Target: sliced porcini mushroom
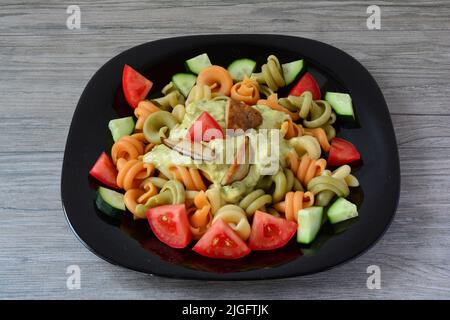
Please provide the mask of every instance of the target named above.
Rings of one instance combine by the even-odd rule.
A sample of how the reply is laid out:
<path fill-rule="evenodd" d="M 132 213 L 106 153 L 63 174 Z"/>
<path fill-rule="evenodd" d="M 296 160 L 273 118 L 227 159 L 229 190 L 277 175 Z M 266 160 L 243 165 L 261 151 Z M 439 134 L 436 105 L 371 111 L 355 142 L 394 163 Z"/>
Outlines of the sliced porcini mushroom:
<path fill-rule="evenodd" d="M 210 148 L 206 146 L 201 143 L 183 139 L 178 140 L 174 140 L 166 138 L 167 139 L 163 139 L 163 143 L 170 148 L 186 156 L 190 157 L 195 160 L 199 160 L 212 161 L 215 159 L 215 152 Z"/>
<path fill-rule="evenodd" d="M 236 181 L 240 181 L 246 177 L 250 169 L 250 158 L 251 148 L 249 138 L 245 137 L 243 142 L 240 146 L 238 150 L 235 158 L 233 162 L 227 171 L 222 179 L 221 184 L 224 185 L 228 185 Z"/>
<path fill-rule="evenodd" d="M 227 129 L 231 129 L 235 130 L 240 129 L 244 130 L 244 131 L 252 128 L 256 128 L 262 124 L 263 119 L 261 113 L 256 109 L 240 101 L 229 99 L 226 104 L 225 115 L 226 125 Z"/>

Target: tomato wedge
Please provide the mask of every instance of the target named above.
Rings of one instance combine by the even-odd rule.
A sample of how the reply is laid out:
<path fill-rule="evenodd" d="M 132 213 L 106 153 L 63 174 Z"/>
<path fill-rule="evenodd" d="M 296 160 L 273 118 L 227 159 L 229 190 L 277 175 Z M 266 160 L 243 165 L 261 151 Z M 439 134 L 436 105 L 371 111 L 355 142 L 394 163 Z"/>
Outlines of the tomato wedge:
<path fill-rule="evenodd" d="M 104 151 L 97 160 L 94 165 L 89 172 L 89 174 L 99 181 L 108 186 L 117 189 L 119 188 L 116 182 L 117 172 L 116 168 L 111 160 Z"/>
<path fill-rule="evenodd" d="M 261 211 L 256 211 L 253 218 L 252 228 L 249 240 L 249 247 L 253 250 L 271 250 L 279 248 L 287 244 L 294 235 L 297 229 L 297 223 L 282 218 L 276 217 Z"/>
<path fill-rule="evenodd" d="M 123 71 L 122 78 L 122 85 L 125 97 L 128 103 L 132 108 L 136 108 L 139 102 L 145 99 L 151 88 L 153 83 L 131 67 L 129 65 L 125 64 Z"/>
<path fill-rule="evenodd" d="M 193 250 L 203 256 L 220 259 L 238 259 L 247 255 L 251 251 L 246 244 L 229 225 L 219 218 L 199 240 L 193 248 Z"/>
<path fill-rule="evenodd" d="M 316 81 L 313 76 L 310 73 L 306 72 L 298 82 L 291 90 L 288 95 L 299 96 L 304 92 L 307 91 L 311 92 L 314 100 L 320 100 L 321 98 L 321 94 L 320 89 Z"/>
<path fill-rule="evenodd" d="M 211 115 L 207 112 L 203 112 L 197 119 L 189 130 L 187 134 L 187 139 L 198 142 L 203 141 L 208 142 L 216 138 L 223 139 L 224 135 L 221 127 Z"/>
<path fill-rule="evenodd" d="M 192 236 L 188 219 L 186 208 L 184 204 L 180 204 L 178 205 L 164 205 L 148 209 L 146 213 L 150 226 L 153 232 L 158 239 L 169 246 L 175 248 L 185 248 L 191 240 Z"/>
<path fill-rule="evenodd" d="M 331 166 L 340 166 L 346 164 L 348 164 L 360 159 L 360 154 L 352 143 L 344 139 L 340 138 L 333 138 L 332 140 L 328 158 L 327 163 Z"/>

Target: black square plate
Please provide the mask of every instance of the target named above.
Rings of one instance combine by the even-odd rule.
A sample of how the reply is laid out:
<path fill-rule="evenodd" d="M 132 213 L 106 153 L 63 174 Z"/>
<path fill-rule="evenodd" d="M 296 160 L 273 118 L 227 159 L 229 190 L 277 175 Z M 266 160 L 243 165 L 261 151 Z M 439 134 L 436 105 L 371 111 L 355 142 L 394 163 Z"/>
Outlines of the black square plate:
<path fill-rule="evenodd" d="M 139 45 L 120 54 L 109 61 L 92 77 L 82 94 L 72 120 L 65 151 L 61 185 L 62 201 L 68 222 L 79 239 L 93 252 L 107 261 L 135 270 L 169 277 L 218 280 L 235 279 L 263 279 L 296 276 L 322 271 L 354 258 L 369 248 L 381 237 L 393 218 L 398 203 L 400 188 L 400 172 L 398 154 L 394 132 L 388 109 L 378 85 L 366 69 L 352 57 L 337 48 L 314 40 L 288 36 L 272 35 L 200 35 L 165 39 Z M 257 61 L 260 67 L 269 54 L 274 54 L 283 62 L 304 58 L 308 69 L 318 80 L 323 94 L 326 90 L 348 92 L 352 98 L 358 122 L 357 126 L 349 127 L 344 125 L 339 127 L 338 136 L 349 139 L 361 153 L 363 164 L 353 169 L 362 186 L 352 193 L 352 200 L 359 206 L 359 218 L 323 229 L 311 246 L 301 247 L 293 241 L 281 249 L 262 253 L 253 252 L 245 258 L 234 261 L 220 261 L 202 257 L 188 249 L 174 250 L 158 241 L 152 234 L 145 220 L 136 222 L 128 216 L 121 221 L 111 221 L 103 217 L 94 206 L 95 182 L 88 178 L 88 171 L 102 151 L 109 151 L 113 143 L 107 126 L 110 119 L 131 115 L 133 111 L 125 103 L 121 87 L 121 77 L 124 64 L 128 64 L 152 80 L 154 84 L 151 92 L 159 92 L 162 87 L 169 82 L 172 74 L 185 71 L 184 61 L 205 51 L 214 64 L 225 66 L 237 58 L 248 57 Z"/>

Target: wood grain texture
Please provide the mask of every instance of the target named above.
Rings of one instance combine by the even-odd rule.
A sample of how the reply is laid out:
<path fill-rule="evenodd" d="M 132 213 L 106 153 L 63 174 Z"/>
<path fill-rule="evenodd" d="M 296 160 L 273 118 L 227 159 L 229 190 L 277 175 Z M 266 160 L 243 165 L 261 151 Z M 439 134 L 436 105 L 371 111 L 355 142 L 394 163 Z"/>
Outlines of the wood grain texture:
<path fill-rule="evenodd" d="M 245 1 L 145 1 L 75 1 L 82 9 L 82 30 L 68 30 L 65 26 L 67 3 L 37 0 L 33 1 L 1 1 L 0 8 L 0 210 L 2 220 L 0 227 L 0 298 L 123 298 L 146 299 L 173 298 L 218 299 L 323 298 L 365 298 L 369 299 L 410 298 L 441 299 L 450 298 L 450 201 L 450 105 L 447 100 L 450 93 L 450 3 L 446 1 L 378 1 L 382 11 L 382 30 L 370 31 L 365 27 L 367 1 Z M 399 145 L 402 173 L 402 187 L 400 205 L 394 221 L 382 240 L 364 255 L 347 264 L 320 274 L 282 280 L 246 282 L 214 282 L 184 281 L 150 276 L 126 270 L 103 261 L 88 251 L 73 235 L 64 218 L 60 200 L 60 173 L 65 141 L 73 112 L 82 90 L 93 73 L 110 58 L 128 48 L 144 42 L 178 35 L 208 33 L 238 33 L 243 32 L 276 33 L 308 37 L 329 43 L 353 55 L 371 72 L 379 84 L 389 105 Z M 82 290 L 66 290 L 66 266 L 78 264 L 82 271 Z M 366 289 L 366 267 L 372 264 L 380 265 L 382 273 L 382 290 Z"/>

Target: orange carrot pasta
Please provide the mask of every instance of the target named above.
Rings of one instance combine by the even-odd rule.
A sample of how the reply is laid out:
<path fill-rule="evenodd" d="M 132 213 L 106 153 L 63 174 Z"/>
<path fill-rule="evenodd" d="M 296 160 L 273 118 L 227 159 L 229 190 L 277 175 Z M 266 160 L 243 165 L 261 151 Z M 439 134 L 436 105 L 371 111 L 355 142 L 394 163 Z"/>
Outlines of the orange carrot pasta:
<path fill-rule="evenodd" d="M 190 227 L 193 234 L 194 239 L 199 239 L 206 231 L 210 227 L 213 217 L 211 211 L 211 206 L 208 200 L 204 191 L 200 191 L 194 198 L 194 204 L 196 209 L 192 210 L 190 215 L 189 220 L 191 227 Z"/>
<path fill-rule="evenodd" d="M 274 209 L 285 214 L 286 220 L 297 221 L 297 215 L 298 211 L 304 208 L 311 207 L 314 203 L 314 194 L 308 191 L 307 192 L 299 191 L 291 192 L 286 193 L 285 200 L 273 205 Z"/>
<path fill-rule="evenodd" d="M 137 200 L 146 192 L 144 190 L 136 188 L 132 189 L 130 189 L 125 192 L 124 197 L 124 202 L 127 209 L 135 216 L 136 212 L 136 208 L 139 203 L 141 203 Z"/>
<path fill-rule="evenodd" d="M 136 208 L 138 204 L 145 204 L 150 198 L 158 193 L 158 189 L 149 179 L 145 179 L 140 184 L 139 188 L 130 189 L 125 192 L 124 197 L 124 201 L 125 205 L 130 212 L 133 213 L 135 219 L 141 217 L 137 217 L 137 213 Z"/>
<path fill-rule="evenodd" d="M 257 101 L 257 104 L 260 104 L 265 105 L 275 110 L 283 112 L 291 116 L 292 120 L 296 121 L 300 119 L 300 117 L 298 113 L 289 111 L 288 109 L 282 106 L 278 103 L 278 97 L 276 93 L 270 95 L 267 99 L 261 99 Z"/>
<path fill-rule="evenodd" d="M 224 68 L 216 65 L 213 65 L 203 69 L 199 74 L 195 83 L 200 84 L 207 85 L 211 87 L 212 92 L 219 92 L 227 96 L 230 96 L 230 92 L 233 85 L 233 81 L 231 76 L 228 71 Z"/>
<path fill-rule="evenodd" d="M 143 163 L 142 160 L 134 159 L 127 161 L 121 157 L 117 163 L 118 173 L 116 181 L 118 186 L 126 190 L 138 188 L 141 182 L 152 175 L 155 169 L 153 164 Z"/>
<path fill-rule="evenodd" d="M 231 98 L 238 101 L 242 101 L 248 105 L 254 105 L 260 98 L 259 89 L 257 83 L 247 77 L 245 77 L 243 81 L 236 83 L 231 89 Z"/>
<path fill-rule="evenodd" d="M 189 168 L 181 166 L 171 165 L 167 168 L 173 175 L 175 179 L 183 183 L 187 190 L 206 190 L 206 186 L 201 175 L 199 170 L 195 168 Z"/>
<path fill-rule="evenodd" d="M 291 138 L 303 135 L 303 133 L 304 129 L 299 125 L 295 123 L 292 121 L 286 121 L 282 123 L 281 127 L 281 131 L 285 132 L 284 133 L 284 138 L 287 139 L 291 139 Z"/>
<path fill-rule="evenodd" d="M 117 162 L 120 158 L 127 160 L 137 159 L 141 155 L 143 155 L 145 151 L 145 147 L 144 145 L 147 141 L 142 133 L 137 133 L 130 136 L 124 136 L 119 139 L 112 147 L 111 152 L 112 159 L 115 164 L 117 164 Z"/>
<path fill-rule="evenodd" d="M 152 113 L 157 111 L 161 111 L 161 109 L 151 102 L 147 100 L 142 100 L 138 105 L 134 112 L 135 115 L 137 119 L 135 127 L 136 132 L 137 131 L 142 131 L 144 123 L 148 116 Z"/>
<path fill-rule="evenodd" d="M 319 175 L 323 172 L 326 167 L 327 163 L 325 159 L 319 159 L 315 160 L 311 159 L 308 155 L 303 155 L 300 160 L 297 155 L 293 152 L 289 152 L 287 156 L 287 161 L 290 168 L 299 181 L 305 186 L 306 186 L 311 179 Z"/>

